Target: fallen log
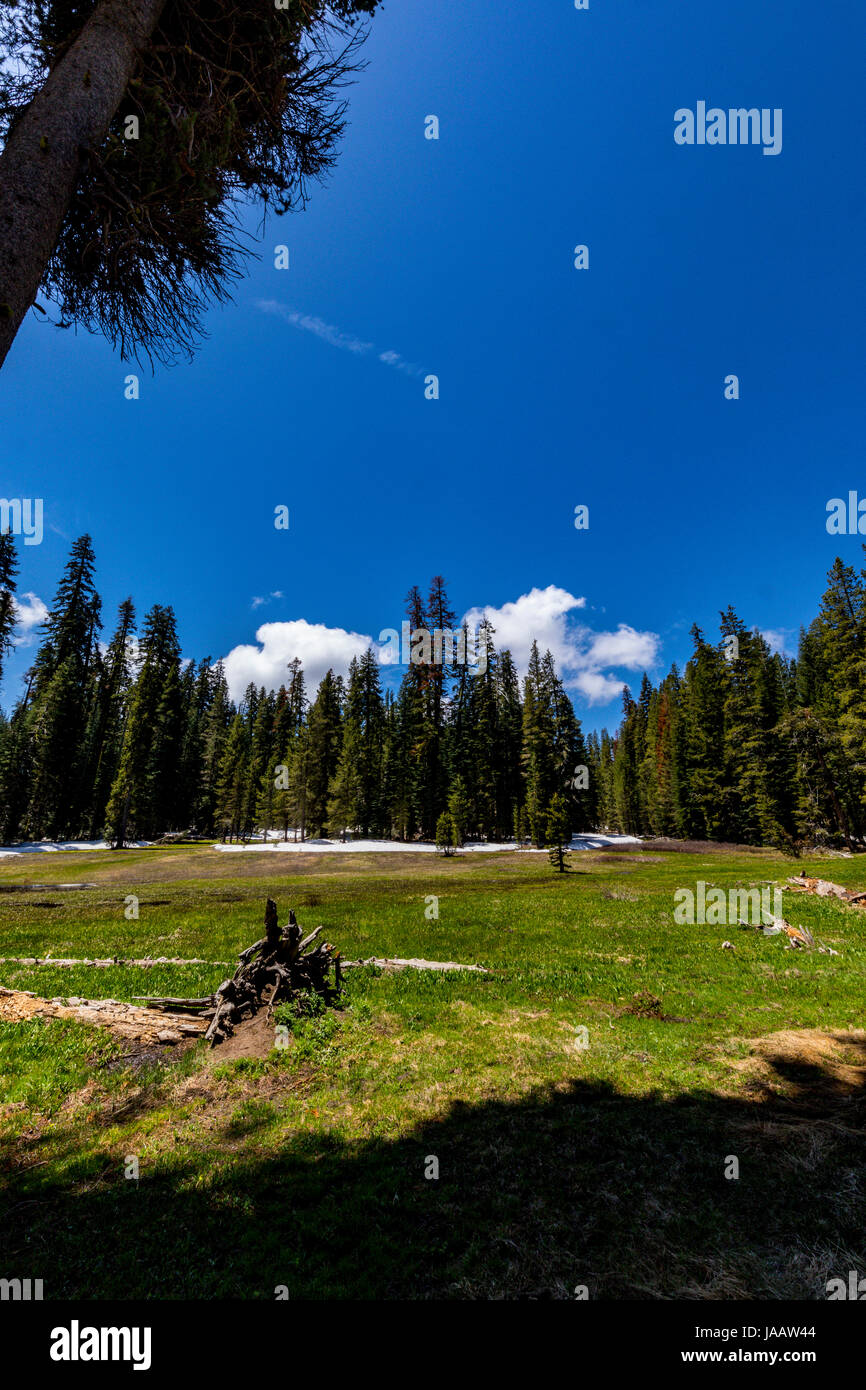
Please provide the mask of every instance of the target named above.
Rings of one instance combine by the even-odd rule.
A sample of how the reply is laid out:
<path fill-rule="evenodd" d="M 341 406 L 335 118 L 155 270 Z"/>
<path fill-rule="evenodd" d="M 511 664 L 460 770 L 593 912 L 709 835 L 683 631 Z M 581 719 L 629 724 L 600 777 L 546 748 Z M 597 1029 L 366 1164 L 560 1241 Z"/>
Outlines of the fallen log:
<path fill-rule="evenodd" d="M 205 1020 L 192 1014 L 172 1013 L 170 1024 L 149 1010 L 127 1002 L 110 999 L 96 1000 L 71 997 L 64 1003 L 61 999 L 46 999 L 27 991 L 18 991 L 0 987 L 0 1020 L 7 1022 L 23 1022 L 35 1017 L 70 1019 L 108 1029 L 116 1038 L 146 1047 L 165 1044 L 177 1044 L 188 1038 L 201 1037 L 205 1030 Z"/>
<path fill-rule="evenodd" d="M 798 876 L 790 877 L 787 881 L 789 887 L 797 891 L 822 897 L 828 897 L 833 896 L 849 905 L 855 905 L 860 906 L 866 902 L 866 892 L 854 892 L 830 881 L 807 876 L 803 872 Z"/>
<path fill-rule="evenodd" d="M 371 958 L 341 962 L 342 970 L 350 969 L 370 965 L 385 970 L 395 970 L 408 969 L 443 971 L 463 971 L 479 973 L 489 973 L 485 968 L 474 964 L 465 964 L 427 960 L 419 958 Z"/>
<path fill-rule="evenodd" d="M 193 999 L 149 996 L 133 996 L 133 1002 L 144 1002 L 148 1008 L 164 1011 L 173 1011 L 192 1012 L 206 1015 L 212 1010 L 213 996 L 208 996 L 197 999 Z"/>
<path fill-rule="evenodd" d="M 195 958 L 150 958 L 128 959 L 119 957 L 94 959 L 86 958 L 55 958 L 48 956 L 43 958 L 35 957 L 0 957 L 0 964 L 18 964 L 35 967 L 69 968 L 84 967 L 104 969 L 116 966 L 147 968 L 164 964 L 185 966 L 200 965 L 228 965 L 227 961 L 211 961 Z"/>
<path fill-rule="evenodd" d="M 803 926 L 793 926 L 781 917 L 770 915 L 770 921 L 757 925 L 756 929 L 765 936 L 770 937 L 783 934 L 787 937 L 786 946 L 793 949 L 812 949 L 817 945 L 809 929 Z M 740 918 L 737 925 L 748 930 L 754 925 Z M 822 953 L 839 954 L 819 944 L 818 948 Z"/>

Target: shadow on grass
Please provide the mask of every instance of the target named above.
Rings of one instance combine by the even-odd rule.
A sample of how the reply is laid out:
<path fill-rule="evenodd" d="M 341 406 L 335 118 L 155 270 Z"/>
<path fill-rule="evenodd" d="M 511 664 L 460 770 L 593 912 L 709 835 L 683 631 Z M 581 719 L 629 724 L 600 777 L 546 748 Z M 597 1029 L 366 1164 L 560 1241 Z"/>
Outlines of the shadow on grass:
<path fill-rule="evenodd" d="M 287 1285 L 291 1299 L 568 1299 L 584 1284 L 591 1298 L 822 1299 L 828 1279 L 854 1269 L 866 1274 L 863 1071 L 766 1055 L 764 1079 L 740 1097 L 703 1093 L 675 1099 L 628 1096 L 606 1085 L 575 1080 L 511 1102 L 458 1103 L 439 1121 L 422 1123 L 401 1137 L 348 1144 L 337 1138 L 297 1131 L 274 1153 L 270 1107 L 254 1102 L 241 1126 L 227 1117 L 206 1139 L 182 1134 L 175 1153 L 135 1182 L 123 1180 L 121 1153 L 63 1185 L 50 1165 L 11 1177 L 8 1151 L 2 1163 L 8 1180 L 0 1199 L 3 1276 L 43 1278 L 47 1298 L 273 1298 L 276 1286 Z M 38 1163 L 38 1140 L 27 1154 L 17 1147 L 17 1163 Z M 76 1143 L 71 1129 L 58 1135 L 71 1156 Z M 725 1178 L 733 1156 L 739 1161 L 739 1178 Z M 436 1158 L 440 1177 L 425 1178 Z"/>

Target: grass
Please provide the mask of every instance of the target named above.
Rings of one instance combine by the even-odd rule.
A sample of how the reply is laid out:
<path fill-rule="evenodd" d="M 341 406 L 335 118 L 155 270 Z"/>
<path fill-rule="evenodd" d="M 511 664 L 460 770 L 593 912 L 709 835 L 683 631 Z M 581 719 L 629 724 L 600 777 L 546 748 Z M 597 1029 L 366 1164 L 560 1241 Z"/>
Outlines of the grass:
<path fill-rule="evenodd" d="M 0 1026 L 0 1211 L 4 1232 L 3 1276 L 45 1278 L 47 1297 L 271 1297 L 283 1283 L 293 1298 L 567 1298 L 583 1283 L 594 1297 L 821 1298 L 827 1278 L 865 1265 L 861 1071 L 864 1049 L 848 1031 L 863 1028 L 866 916 L 831 899 L 785 898 L 785 914 L 840 954 L 795 952 L 753 930 L 673 923 L 674 890 L 704 881 L 727 889 L 777 884 L 802 867 L 774 852 L 576 853 L 570 874 L 554 875 L 542 855 L 299 855 L 220 855 L 201 847 L 66 854 L 49 862 L 0 861 L 0 956 L 179 956 L 226 962 L 259 934 L 266 893 L 339 946 L 345 957 L 418 956 L 484 965 L 489 974 L 352 971 L 340 1010 L 304 1017 L 280 1011 L 288 1042 L 266 1056 L 225 1061 L 200 1046 L 142 1073 L 123 1066 L 107 1041 L 82 1024 Z M 0 984 L 51 995 L 201 994 L 228 974 L 225 965 L 60 968 L 0 964 Z M 754 1059 L 756 1040 L 794 1029 L 839 1033 L 835 1062 L 808 1050 Z M 866 887 L 866 860 L 807 861 L 807 870 L 852 886 Z M 96 882 L 76 893 L 16 892 L 24 882 Z M 139 920 L 123 917 L 129 893 L 139 896 Z M 139 1158 L 139 1180 L 123 1176 L 130 1154 Z M 723 1176 L 729 1155 L 739 1157 L 740 1178 Z M 437 1158 L 439 1179 L 424 1175 Z"/>

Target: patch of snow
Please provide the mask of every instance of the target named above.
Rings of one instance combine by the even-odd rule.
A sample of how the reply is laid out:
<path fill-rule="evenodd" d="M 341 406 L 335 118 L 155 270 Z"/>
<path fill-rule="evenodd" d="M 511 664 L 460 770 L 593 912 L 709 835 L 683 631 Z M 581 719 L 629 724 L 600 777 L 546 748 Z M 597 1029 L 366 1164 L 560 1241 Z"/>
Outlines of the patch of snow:
<path fill-rule="evenodd" d="M 103 840 L 93 841 L 53 841 L 25 842 L 15 846 L 0 847 L 0 857 L 8 857 L 34 853 L 44 853 L 83 850 L 103 850 L 111 848 L 111 842 Z M 147 846 L 150 842 L 139 841 L 127 843 L 126 848 L 142 848 Z"/>
<path fill-rule="evenodd" d="M 273 839 L 267 844 L 257 841 L 241 844 L 214 843 L 213 848 L 223 852 L 283 852 L 306 853 L 354 852 L 362 853 L 385 852 L 437 853 L 437 846 L 431 842 L 407 842 L 367 839 L 341 841 L 317 838 L 294 842 Z M 573 837 L 570 846 L 571 850 L 594 850 L 609 844 L 639 844 L 639 837 L 621 835 L 582 834 Z M 523 853 L 547 854 L 547 850 L 530 847 L 519 847 L 515 841 L 505 842 L 467 842 L 457 853 L 476 852 L 493 853 L 519 850 Z"/>
<path fill-rule="evenodd" d="M 581 834 L 573 837 L 570 846 L 571 850 L 589 850 L 598 849 L 611 844 L 637 844 L 641 843 L 640 837 L 625 835 Z"/>

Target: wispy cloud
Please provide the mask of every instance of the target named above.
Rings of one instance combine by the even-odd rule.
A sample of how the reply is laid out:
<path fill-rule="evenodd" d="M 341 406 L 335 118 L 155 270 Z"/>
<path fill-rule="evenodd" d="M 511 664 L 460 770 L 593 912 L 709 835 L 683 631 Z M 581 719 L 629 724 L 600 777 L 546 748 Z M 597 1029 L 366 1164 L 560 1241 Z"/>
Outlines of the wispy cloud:
<path fill-rule="evenodd" d="M 379 360 L 384 364 L 413 377 L 420 377 L 422 373 L 420 367 L 416 364 L 406 361 L 400 354 L 393 350 L 388 350 L 379 354 Z"/>
<path fill-rule="evenodd" d="M 375 344 L 345 332 L 317 316 L 302 313 L 276 300 L 257 300 L 256 307 L 261 311 L 281 318 L 292 327 L 310 333 L 331 346 L 358 356 L 366 356 L 376 351 Z M 420 377 L 422 372 L 419 366 L 406 360 L 401 354 L 392 349 L 376 352 L 377 360 L 391 368 L 413 377 Z"/>
<path fill-rule="evenodd" d="M 268 596 L 257 596 L 252 598 L 251 605 L 252 609 L 254 610 L 262 606 L 266 606 L 273 600 L 283 599 L 284 595 L 282 591 L 272 591 Z"/>

